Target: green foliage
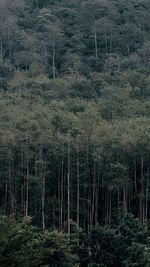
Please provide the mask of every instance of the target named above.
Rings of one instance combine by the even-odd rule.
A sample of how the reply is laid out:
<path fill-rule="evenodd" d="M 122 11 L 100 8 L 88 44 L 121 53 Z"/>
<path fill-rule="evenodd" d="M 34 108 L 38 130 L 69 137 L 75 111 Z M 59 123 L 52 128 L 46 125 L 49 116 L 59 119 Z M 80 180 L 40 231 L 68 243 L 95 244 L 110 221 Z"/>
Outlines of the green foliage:
<path fill-rule="evenodd" d="M 3 216 L 0 219 L 0 266 L 4 267 L 8 266 L 17 267 L 21 266 L 25 267 L 44 266 L 71 266 L 77 261 L 77 257 L 72 254 L 71 246 L 72 247 L 70 238 L 66 235 L 57 231 L 51 232 L 47 231 L 41 232 L 37 229 L 31 226 L 31 218 L 26 218 L 20 223 L 18 223 L 13 220 Z"/>
<path fill-rule="evenodd" d="M 1 217 L 1 253 L 0 265 L 9 266 L 75 266 L 77 250 L 82 266 L 112 266 L 145 267 L 149 266 L 149 247 L 146 232 L 141 224 L 145 225 L 145 229 L 149 230 L 150 213 L 149 209 L 150 201 L 150 151 L 149 147 L 150 139 L 150 34 L 150 0 L 92 0 L 13 0 L 0 0 L 0 167 L 0 214 L 11 216 L 13 220 Z M 75 225 L 83 229 L 70 237 L 64 234 L 71 222 L 71 234 Z M 43 228 L 44 233 L 32 227 L 27 219 L 29 214 L 32 218 L 35 227 Z M 25 216 L 27 221 L 17 223 L 13 221 Z M 122 217 L 130 211 L 141 223 L 130 216 Z M 98 224 L 106 227 L 97 227 Z M 119 226 L 113 227 L 118 222 Z"/>
<path fill-rule="evenodd" d="M 13 219 L 9 219 L 5 217 L 1 217 L 0 220 L 0 256 L 1 254 L 0 261 L 0 265 L 4 267 L 9 266 L 15 267 L 24 266 L 37 266 L 34 262 L 35 259 L 37 255 L 38 255 L 36 250 L 34 248 L 38 240 L 33 228 L 32 227 L 27 225 L 27 222 L 16 224 L 16 223 Z"/>
<path fill-rule="evenodd" d="M 140 222 L 131 215 L 126 215 L 123 219 L 121 225 L 111 228 L 104 226 L 97 226 L 91 229 L 88 235 L 88 239 L 84 237 L 84 253 L 82 248 L 80 248 L 80 255 L 81 259 L 80 260 L 84 263 L 87 258 L 87 262 L 92 264 L 89 266 L 110 266 L 114 267 L 127 266 L 135 266 L 140 267 L 145 266 L 149 266 L 149 259 L 150 255 L 148 235 L 144 227 L 140 223 Z M 83 256 L 86 251 L 86 259 Z"/>

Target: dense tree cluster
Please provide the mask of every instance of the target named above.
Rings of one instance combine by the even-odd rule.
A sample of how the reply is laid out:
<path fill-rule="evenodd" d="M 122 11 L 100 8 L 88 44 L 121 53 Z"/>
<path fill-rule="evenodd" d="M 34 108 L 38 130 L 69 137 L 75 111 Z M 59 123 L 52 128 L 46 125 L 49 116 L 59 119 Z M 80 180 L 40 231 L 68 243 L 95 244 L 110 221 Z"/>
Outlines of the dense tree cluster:
<path fill-rule="evenodd" d="M 113 227 L 103 226 L 96 226 L 95 228 L 91 228 L 87 234 L 80 229 L 77 229 L 74 224 L 71 235 L 60 232 L 56 230 L 51 232 L 47 230 L 42 231 L 31 225 L 31 217 L 26 217 L 18 223 L 14 219 L 3 216 L 0 217 L 0 263 L 2 267 L 6 267 L 10 266 L 15 267 L 62 267 L 75 267 L 79 266 L 86 267 L 88 266 L 93 267 L 105 267 L 103 266 L 118 267 L 124 266 L 131 267 L 135 266 L 144 267 L 149 267 L 150 261 L 150 256 L 149 235 L 145 228 L 140 224 L 138 219 L 134 219 L 132 215 L 126 215 L 119 226 L 115 225 Z"/>
<path fill-rule="evenodd" d="M 75 224 L 86 232 L 91 231 L 91 238 L 95 238 L 93 230 L 97 233 L 97 240 L 95 246 L 99 240 L 99 236 L 106 238 L 110 235 L 112 239 L 110 246 L 116 242 L 122 242 L 125 238 L 117 228 L 116 232 L 112 229 L 112 225 L 121 225 L 124 215 L 131 212 L 145 225 L 145 229 L 149 228 L 150 213 L 149 209 L 150 201 L 150 104 L 150 0 L 69 0 L 0 0 L 0 148 L 0 210 L 1 214 L 10 216 L 14 219 L 31 216 L 34 224 L 43 229 L 60 230 L 71 234 Z M 96 266 L 117 266 L 111 255 L 111 263 L 104 260 L 98 255 L 91 256 Z M 145 244 L 134 240 L 129 252 L 131 258 L 134 250 L 144 248 Z M 89 230 L 99 224 L 106 225 L 110 229 Z M 124 266 L 147 266 L 139 261 L 138 265 L 123 262 Z"/>

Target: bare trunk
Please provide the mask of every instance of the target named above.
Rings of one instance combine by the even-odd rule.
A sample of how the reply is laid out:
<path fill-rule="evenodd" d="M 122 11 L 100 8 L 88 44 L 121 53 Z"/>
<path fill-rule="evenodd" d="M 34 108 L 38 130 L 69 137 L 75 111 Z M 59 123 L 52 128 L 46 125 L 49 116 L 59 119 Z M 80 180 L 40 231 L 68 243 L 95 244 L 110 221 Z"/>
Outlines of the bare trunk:
<path fill-rule="evenodd" d="M 146 202 L 145 213 L 146 227 L 148 224 L 148 202 L 149 188 L 149 167 L 147 170 L 147 177 L 146 177 L 147 179 L 146 183 L 147 181 L 146 190 Z"/>
<path fill-rule="evenodd" d="M 88 231 L 90 227 L 90 202 L 89 191 L 87 196 L 86 191 L 86 184 L 89 179 L 89 146 L 87 141 L 86 148 L 86 176 L 84 178 L 84 197 L 83 208 L 84 212 L 83 223 L 83 229 L 85 230 L 87 225 Z M 87 197 L 87 202 L 86 200 Z"/>
<path fill-rule="evenodd" d="M 135 192 L 137 195 L 137 177 L 136 164 L 136 159 L 134 162 L 134 186 Z"/>
<path fill-rule="evenodd" d="M 13 186 L 12 175 L 11 160 L 11 152 L 9 148 L 9 183 L 10 197 L 10 206 L 11 214 L 14 218 L 14 193 Z"/>
<path fill-rule="evenodd" d="M 5 194 L 4 201 L 5 199 L 4 204 L 4 209 L 6 215 L 7 206 L 7 202 L 8 190 L 8 182 L 6 178 L 5 187 Z"/>
<path fill-rule="evenodd" d="M 109 219 L 108 223 L 110 227 L 111 223 L 111 219 L 112 215 L 111 216 L 112 212 L 112 202 L 111 191 L 109 194 Z"/>
<path fill-rule="evenodd" d="M 42 146 L 40 149 L 40 156 L 39 154 L 41 162 L 40 165 L 40 171 L 39 169 L 40 173 L 41 187 L 41 205 L 42 211 L 41 209 L 42 224 L 42 228 L 44 231 L 45 227 L 45 174 L 44 170 L 45 170 L 44 166 L 44 162 L 43 155 Z"/>
<path fill-rule="evenodd" d="M 68 166 L 67 181 L 67 207 L 68 205 L 67 211 L 68 216 L 67 214 L 68 219 L 67 217 L 68 221 L 68 233 L 70 236 L 70 133 L 68 133 Z"/>
<path fill-rule="evenodd" d="M 53 79 L 57 78 L 56 77 L 56 73 L 55 60 L 55 34 L 54 32 L 54 36 L 53 47 L 53 63 L 52 67 L 53 71 Z"/>
<path fill-rule="evenodd" d="M 45 175 L 42 175 L 42 228 L 44 231 L 45 227 Z"/>
<path fill-rule="evenodd" d="M 118 215 L 118 219 L 120 223 L 120 190 L 119 185 L 118 183 L 117 197 L 117 203 Z"/>
<path fill-rule="evenodd" d="M 126 215 L 127 212 L 127 194 L 126 189 L 124 186 L 123 193 L 123 210 Z"/>
<path fill-rule="evenodd" d="M 97 182 L 95 190 L 95 226 L 98 222 L 98 208 L 99 194 L 99 169 L 98 171 Z"/>
<path fill-rule="evenodd" d="M 25 211 L 25 216 L 28 216 L 28 205 L 29 191 L 29 166 L 28 151 L 28 140 L 26 140 L 26 196 Z"/>
<path fill-rule="evenodd" d="M 93 183 L 92 188 L 93 186 L 92 195 L 92 208 L 91 221 L 91 225 L 94 225 L 94 219 L 95 205 L 95 193 L 96 183 L 95 185 L 96 181 L 96 165 L 94 161 L 94 166 L 93 179 Z"/>
<path fill-rule="evenodd" d="M 109 192 L 107 192 L 109 191 L 105 192 L 105 224 L 108 225 L 109 211 Z"/>
<path fill-rule="evenodd" d="M 8 38 L 9 52 L 9 58 L 11 62 L 12 56 L 12 39 L 13 41 L 12 35 L 8 29 Z"/>
<path fill-rule="evenodd" d="M 139 206 L 140 211 L 139 213 L 141 222 L 145 221 L 144 220 L 145 215 L 144 214 L 144 161 L 142 156 L 141 158 L 141 186 L 140 201 L 140 208 Z"/>
<path fill-rule="evenodd" d="M 2 63 L 3 59 L 3 43 L 1 39 L 0 50 L 0 60 Z"/>
<path fill-rule="evenodd" d="M 39 5 L 38 0 L 34 0 L 36 1 L 36 5 L 39 10 Z"/>
<path fill-rule="evenodd" d="M 127 53 L 129 57 L 130 54 L 130 46 L 128 42 L 127 47 Z"/>
<path fill-rule="evenodd" d="M 21 205 L 22 215 L 24 212 L 24 183 L 22 180 L 21 187 Z"/>
<path fill-rule="evenodd" d="M 23 160 L 23 149 L 21 149 L 21 157 L 20 161 L 21 161 L 20 165 L 21 169 L 20 173 L 21 179 L 21 206 L 22 214 L 25 214 L 24 201 L 24 180 L 23 165 L 24 167 Z"/>
<path fill-rule="evenodd" d="M 58 221 L 59 223 L 58 224 L 60 230 L 61 227 L 61 207 L 60 209 L 61 205 L 61 178 L 58 174 L 58 198 L 57 196 L 58 202 Z"/>
<path fill-rule="evenodd" d="M 94 34 L 95 48 L 95 55 L 96 63 L 97 65 L 98 57 L 98 49 L 97 36 L 96 22 L 95 20 L 94 23 Z"/>
<path fill-rule="evenodd" d="M 77 225 L 79 228 L 80 224 L 80 188 L 79 173 L 79 151 L 78 142 L 77 144 Z"/>
<path fill-rule="evenodd" d="M 112 29 L 111 27 L 110 36 L 110 44 L 109 51 L 111 55 L 112 52 Z"/>
<path fill-rule="evenodd" d="M 59 197 L 61 197 L 60 210 L 60 227 L 62 231 L 63 227 L 63 187 L 64 173 L 64 144 L 63 142 L 62 156 L 61 171 L 61 193 L 60 191 L 61 196 Z"/>
<path fill-rule="evenodd" d="M 106 29 L 105 32 L 105 45 L 106 55 L 108 53 L 108 49 L 107 36 Z"/>

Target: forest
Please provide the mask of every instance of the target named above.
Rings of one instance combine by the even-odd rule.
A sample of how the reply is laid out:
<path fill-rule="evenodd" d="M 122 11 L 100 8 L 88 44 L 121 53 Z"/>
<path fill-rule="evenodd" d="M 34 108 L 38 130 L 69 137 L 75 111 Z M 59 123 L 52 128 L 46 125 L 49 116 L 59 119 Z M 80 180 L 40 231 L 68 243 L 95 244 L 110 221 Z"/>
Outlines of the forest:
<path fill-rule="evenodd" d="M 150 267 L 150 0 L 0 0 L 0 267 L 132 267 Z"/>

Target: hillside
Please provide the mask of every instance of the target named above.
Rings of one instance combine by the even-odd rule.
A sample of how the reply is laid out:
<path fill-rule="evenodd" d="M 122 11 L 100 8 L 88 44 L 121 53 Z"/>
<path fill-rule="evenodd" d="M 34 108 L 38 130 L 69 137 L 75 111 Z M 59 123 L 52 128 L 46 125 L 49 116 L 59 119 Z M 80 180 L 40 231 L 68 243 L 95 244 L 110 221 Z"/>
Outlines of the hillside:
<path fill-rule="evenodd" d="M 84 235 L 89 234 L 94 238 L 94 231 L 107 239 L 107 234 L 113 241 L 117 238 L 114 231 L 126 223 L 127 218 L 132 221 L 134 215 L 136 225 L 138 219 L 138 227 L 142 227 L 143 231 L 149 231 L 150 211 L 150 68 L 150 0 L 144 0 L 35 0 L 0 0 L 0 175 L 0 213 L 17 221 L 21 218 L 32 218 L 32 224 L 40 229 L 74 234 L 74 228 L 80 229 Z M 130 244 L 139 244 L 137 248 L 132 248 L 129 254 L 129 263 L 125 262 L 127 253 L 118 264 L 112 259 L 107 261 L 92 254 L 92 258 L 87 257 L 80 266 L 97 266 L 116 267 L 127 266 L 148 267 L 148 257 L 142 254 L 145 262 L 136 260 L 139 251 L 144 251 L 143 246 L 147 246 L 147 254 L 150 248 L 147 240 L 135 238 Z M 53 262 L 34 266 L 78 266 L 59 263 Z M 12 264 L 2 262 L 2 266 L 23 266 L 21 262 Z M 84 239 L 86 254 L 89 247 Z M 77 257 L 83 258 L 81 251 Z M 109 251 L 104 258 L 109 259 Z M 30 262 L 25 267 L 32 267 Z M 98 225 L 105 227 L 97 229 Z M 86 265 L 91 263 L 100 265 Z"/>

